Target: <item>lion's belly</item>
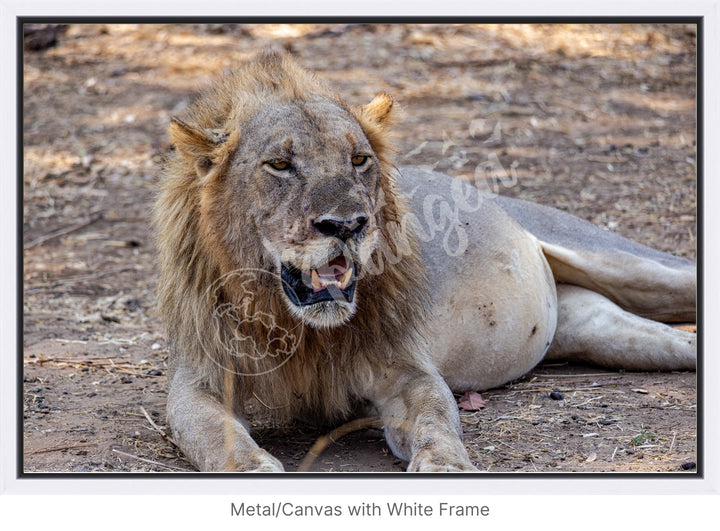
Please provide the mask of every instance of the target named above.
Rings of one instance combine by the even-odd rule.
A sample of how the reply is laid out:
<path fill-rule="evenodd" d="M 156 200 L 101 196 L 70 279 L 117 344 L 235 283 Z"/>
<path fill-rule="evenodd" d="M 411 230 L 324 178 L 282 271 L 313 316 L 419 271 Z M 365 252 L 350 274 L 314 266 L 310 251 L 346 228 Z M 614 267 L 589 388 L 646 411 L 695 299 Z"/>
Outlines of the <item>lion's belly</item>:
<path fill-rule="evenodd" d="M 537 244 L 532 241 L 523 241 L 508 253 L 502 252 L 489 259 L 481 260 L 469 253 L 468 262 L 461 271 L 449 267 L 444 259 L 439 265 L 446 273 L 438 273 L 431 279 L 434 317 L 430 327 L 429 342 L 435 364 L 452 390 L 461 392 L 496 387 L 522 375 L 531 369 L 542 359 L 555 333 L 557 304 L 554 281 Z"/>
<path fill-rule="evenodd" d="M 491 201 L 479 199 L 476 189 L 458 188 L 452 193 L 453 179 L 439 174 L 404 170 L 400 183 L 402 189 L 410 197 L 412 210 L 417 218 L 431 290 L 434 316 L 428 331 L 431 353 L 440 372 L 453 391 L 480 390 L 501 385 L 527 372 L 541 360 L 554 336 L 557 316 L 557 302 L 554 278 L 537 241 Z"/>

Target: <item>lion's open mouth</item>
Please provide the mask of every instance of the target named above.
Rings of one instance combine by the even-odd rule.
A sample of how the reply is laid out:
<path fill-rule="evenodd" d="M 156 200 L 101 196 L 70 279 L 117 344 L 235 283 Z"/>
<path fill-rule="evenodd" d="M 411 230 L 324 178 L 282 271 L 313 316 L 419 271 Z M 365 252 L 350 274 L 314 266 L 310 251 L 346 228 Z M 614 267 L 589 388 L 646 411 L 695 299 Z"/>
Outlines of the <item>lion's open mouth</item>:
<path fill-rule="evenodd" d="M 345 256 L 338 256 L 327 263 L 315 269 L 301 271 L 289 263 L 283 263 L 281 274 L 284 290 L 291 302 L 297 306 L 306 306 L 329 300 L 351 303 L 353 299 L 355 288 L 355 264 Z"/>

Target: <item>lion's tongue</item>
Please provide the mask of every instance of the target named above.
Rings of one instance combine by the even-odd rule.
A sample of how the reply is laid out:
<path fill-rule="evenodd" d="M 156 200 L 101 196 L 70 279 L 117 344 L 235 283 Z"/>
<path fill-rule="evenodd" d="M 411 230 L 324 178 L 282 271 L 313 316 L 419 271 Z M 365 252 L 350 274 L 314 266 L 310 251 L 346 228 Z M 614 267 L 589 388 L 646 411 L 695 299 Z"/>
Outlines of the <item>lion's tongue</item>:
<path fill-rule="evenodd" d="M 324 290 L 329 286 L 333 285 L 342 290 L 346 288 L 352 276 L 352 270 L 348 259 L 343 256 L 339 256 L 328 263 L 318 268 L 307 272 L 311 276 L 313 289 L 314 293 Z"/>

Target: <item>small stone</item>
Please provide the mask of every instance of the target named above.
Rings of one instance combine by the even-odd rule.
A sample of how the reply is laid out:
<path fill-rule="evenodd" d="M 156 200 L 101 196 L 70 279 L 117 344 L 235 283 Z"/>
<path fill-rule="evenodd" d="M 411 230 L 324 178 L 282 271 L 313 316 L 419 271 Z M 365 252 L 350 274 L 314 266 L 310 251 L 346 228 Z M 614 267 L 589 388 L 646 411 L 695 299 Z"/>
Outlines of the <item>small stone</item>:
<path fill-rule="evenodd" d="M 564 398 L 563 394 L 557 391 L 554 391 L 550 393 L 549 397 L 554 400 L 563 400 Z"/>
<path fill-rule="evenodd" d="M 694 462 L 686 462 L 682 464 L 681 467 L 684 470 L 688 470 L 695 469 L 696 467 L 696 463 Z"/>
<path fill-rule="evenodd" d="M 141 301 L 137 299 L 128 299 L 123 302 L 123 305 L 126 310 L 130 312 L 134 312 L 143 306 L 142 305 Z M 128 241 L 129 246 L 138 247 L 140 243 L 133 240 Z"/>

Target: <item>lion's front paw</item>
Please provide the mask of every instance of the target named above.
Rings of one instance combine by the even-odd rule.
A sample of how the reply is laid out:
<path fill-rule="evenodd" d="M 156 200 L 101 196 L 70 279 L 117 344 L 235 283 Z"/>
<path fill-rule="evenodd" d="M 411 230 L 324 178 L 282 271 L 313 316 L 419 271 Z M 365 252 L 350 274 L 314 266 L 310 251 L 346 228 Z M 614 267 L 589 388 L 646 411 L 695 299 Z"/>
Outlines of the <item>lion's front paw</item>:
<path fill-rule="evenodd" d="M 244 472 L 283 472 L 284 470 L 282 463 L 265 450 L 259 448 L 249 452 L 242 452 L 239 457 L 234 460 L 234 462 L 228 464 L 225 471 Z"/>
<path fill-rule="evenodd" d="M 442 455 L 425 450 L 417 454 L 410 463 L 408 467 L 408 472 L 477 472 L 479 471 L 470 461 L 466 455 L 452 455 L 442 454 Z"/>

